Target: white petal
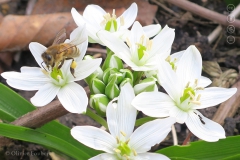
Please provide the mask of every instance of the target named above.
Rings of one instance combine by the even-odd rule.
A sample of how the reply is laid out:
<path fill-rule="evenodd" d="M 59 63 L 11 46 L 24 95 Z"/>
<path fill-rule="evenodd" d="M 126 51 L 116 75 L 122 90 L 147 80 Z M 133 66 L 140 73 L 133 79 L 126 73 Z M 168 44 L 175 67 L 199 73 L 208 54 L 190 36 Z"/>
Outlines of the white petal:
<path fill-rule="evenodd" d="M 135 21 L 131 29 L 130 35 L 128 36 L 130 36 L 129 39 L 131 44 L 131 48 L 132 52 L 133 52 L 137 49 L 135 48 L 139 46 L 135 44 L 138 43 L 139 43 L 140 40 L 143 35 L 146 36 L 144 32 L 141 24 L 137 21 Z"/>
<path fill-rule="evenodd" d="M 41 56 L 46 50 L 47 48 L 41 44 L 36 42 L 32 42 L 29 44 L 29 48 L 35 59 L 39 66 L 42 67 L 42 64 L 40 64 L 44 61 L 43 60 Z"/>
<path fill-rule="evenodd" d="M 38 106 L 43 106 L 49 103 L 54 99 L 58 92 L 60 88 L 61 87 L 55 86 L 55 85 L 51 83 L 48 83 L 43 86 L 38 91 L 30 100 L 31 101 L 33 105 Z"/>
<path fill-rule="evenodd" d="M 41 88 L 42 88 L 42 86 L 51 81 L 50 80 L 50 79 L 46 77 L 41 70 L 42 70 L 41 68 L 37 67 L 22 67 L 21 70 L 22 73 L 16 72 L 4 72 L 0 75 L 4 78 L 7 79 L 7 83 L 11 86 L 17 89 L 24 90 L 32 91 L 33 90 L 37 90 Z"/>
<path fill-rule="evenodd" d="M 170 160 L 167 156 L 157 153 L 142 153 L 138 154 L 135 158 L 134 156 L 135 159 L 133 160 Z"/>
<path fill-rule="evenodd" d="M 132 104 L 136 109 L 141 111 L 145 114 L 152 117 L 164 117 L 169 116 L 169 110 L 173 107 L 175 107 L 175 105 L 172 99 L 166 94 L 159 92 L 143 92 L 138 95 L 133 99 Z"/>
<path fill-rule="evenodd" d="M 59 100 L 63 106 L 66 110 L 72 113 L 82 113 L 86 112 L 87 104 L 88 104 L 88 100 L 87 95 L 84 89 L 78 84 L 74 82 L 67 84 L 59 90 L 58 94 L 57 95 Z"/>
<path fill-rule="evenodd" d="M 196 47 L 192 45 L 190 46 L 189 46 L 182 56 L 178 63 L 177 69 L 176 72 L 178 76 L 178 80 L 183 88 L 185 87 L 188 82 L 192 82 L 196 79 L 200 78 L 202 70 L 202 58 L 200 53 Z"/>
<path fill-rule="evenodd" d="M 82 44 L 77 46 L 80 52 L 80 56 L 76 58 L 76 62 L 81 61 L 85 55 L 87 50 L 88 45 L 88 41 L 84 41 Z"/>
<path fill-rule="evenodd" d="M 204 88 L 211 84 L 212 82 L 209 78 L 202 76 L 198 79 L 198 87 L 200 87 Z"/>
<path fill-rule="evenodd" d="M 83 60 L 78 63 L 77 62 L 77 66 L 75 70 L 75 74 L 74 74 L 76 78 L 69 80 L 70 82 L 75 81 L 81 80 L 87 77 L 95 71 L 100 65 L 102 60 L 101 58 L 96 58 L 98 59 Z"/>
<path fill-rule="evenodd" d="M 85 23 L 85 21 L 82 15 L 78 13 L 78 11 L 74 8 L 71 9 L 72 16 L 75 22 L 78 26 L 83 26 Z"/>
<path fill-rule="evenodd" d="M 130 7 L 125 11 L 124 12 L 122 15 L 117 18 L 118 23 L 121 16 L 122 17 L 124 18 L 124 25 L 120 27 L 122 28 L 120 29 L 126 29 L 130 27 L 133 23 L 135 20 L 137 16 L 138 8 L 136 3 L 132 3 Z M 120 26 L 120 25 L 121 24 L 117 25 Z"/>
<path fill-rule="evenodd" d="M 182 88 L 180 88 L 176 73 L 174 71 L 170 65 L 170 64 L 165 61 L 160 61 L 160 64 L 158 68 L 158 79 L 160 84 L 166 91 L 173 100 L 177 102 L 180 101 L 180 97 L 182 96 Z"/>
<path fill-rule="evenodd" d="M 154 37 L 152 41 L 153 41 L 152 48 L 151 52 L 154 53 L 161 54 L 165 54 L 163 53 L 168 52 L 172 45 L 175 35 L 174 29 L 172 29 L 167 26 L 165 26 L 159 34 Z"/>
<path fill-rule="evenodd" d="M 173 107 L 169 113 L 171 118 L 172 117 L 176 118 L 176 122 L 181 123 L 181 124 L 185 122 L 188 116 L 188 113 L 183 111 L 177 107 L 174 107 L 174 109 Z"/>
<path fill-rule="evenodd" d="M 144 124 L 135 130 L 133 134 L 131 135 L 129 143 L 130 148 L 132 148 L 138 153 L 142 153 L 146 152 L 151 149 L 152 146 L 156 144 L 161 142 L 167 135 L 170 131 L 171 130 L 171 126 L 175 123 L 175 119 L 173 118 L 167 118 L 163 119 L 159 119 L 148 122 Z"/>
<path fill-rule="evenodd" d="M 225 132 L 222 126 L 215 122 L 205 117 L 199 112 L 196 110 L 191 113 L 190 112 L 187 121 L 185 122 L 190 131 L 196 136 L 201 139 L 210 142 L 214 142 L 219 140 L 220 139 L 225 138 Z M 200 118 L 201 116 L 202 121 L 201 123 Z"/>
<path fill-rule="evenodd" d="M 89 159 L 90 160 L 116 160 L 116 155 L 107 153 L 104 153 L 100 154 L 96 156 Z"/>
<path fill-rule="evenodd" d="M 115 138 L 108 133 L 107 132 L 95 127 L 89 126 L 76 126 L 78 127 L 73 127 L 71 130 L 71 135 L 77 140 L 87 146 L 92 148 L 96 150 L 100 150 L 104 151 L 108 153 L 114 153 L 113 149 L 116 148 L 117 143 Z"/>
<path fill-rule="evenodd" d="M 88 5 L 85 9 L 83 13 L 83 18 L 84 16 L 85 21 L 93 26 L 99 30 L 100 29 L 101 29 L 100 23 L 101 25 L 101 23 L 104 19 L 104 17 L 103 17 L 106 13 L 100 6 L 96 5 Z"/>
<path fill-rule="evenodd" d="M 106 46 L 114 52 L 116 56 L 117 56 L 121 59 L 126 63 L 129 65 L 133 63 L 131 60 L 131 54 L 129 49 L 125 43 L 121 40 L 109 32 L 102 30 L 103 31 L 99 31 L 97 35 Z"/>
<path fill-rule="evenodd" d="M 171 58 L 171 62 L 175 62 L 173 63 L 177 66 L 179 61 L 184 53 L 186 51 L 184 50 L 182 51 L 180 51 L 175 53 L 174 52 L 171 56 L 169 52 L 169 54 Z M 167 58 L 167 57 L 166 56 L 166 58 Z"/>
<path fill-rule="evenodd" d="M 162 27 L 158 24 L 151 24 L 153 25 L 144 26 L 143 29 L 147 37 L 149 37 L 149 38 L 154 36 L 160 32 L 161 28 Z"/>
<path fill-rule="evenodd" d="M 202 105 L 196 105 L 195 104 L 194 109 L 199 109 L 206 108 L 212 106 L 214 106 L 223 102 L 230 98 L 230 97 L 236 93 L 237 89 L 235 88 L 231 88 L 227 89 L 227 88 L 214 87 L 210 87 L 208 88 L 204 88 L 206 89 L 197 92 L 197 94 L 200 94 L 201 96 L 200 100 L 201 104 Z"/>
<path fill-rule="evenodd" d="M 128 83 L 121 88 L 120 96 L 119 94 L 117 106 L 111 103 L 113 103 L 114 102 L 110 102 L 107 108 L 107 120 L 109 129 L 111 134 L 115 137 L 117 137 L 121 139 L 122 135 L 120 132 L 122 131 L 123 132 L 126 134 L 126 137 L 124 138 L 128 139 L 132 133 L 135 125 L 137 111 L 131 104 L 132 101 L 135 96 L 134 93 L 132 86 Z"/>

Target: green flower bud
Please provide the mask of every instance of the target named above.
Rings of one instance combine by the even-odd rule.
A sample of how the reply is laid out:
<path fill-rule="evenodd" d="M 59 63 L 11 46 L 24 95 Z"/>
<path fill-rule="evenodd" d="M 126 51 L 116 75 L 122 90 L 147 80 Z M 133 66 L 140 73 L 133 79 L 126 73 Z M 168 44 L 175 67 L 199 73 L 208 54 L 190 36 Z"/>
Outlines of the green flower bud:
<path fill-rule="evenodd" d="M 106 117 L 106 109 L 109 102 L 109 100 L 107 96 L 103 94 L 94 94 L 96 95 L 91 95 L 90 98 L 90 106 L 95 109 L 95 110 L 99 115 L 104 117 L 105 115 Z"/>
<path fill-rule="evenodd" d="M 91 84 L 91 83 L 94 78 L 98 78 L 98 79 L 102 80 L 103 76 L 103 71 L 99 66 L 93 73 L 86 78 L 85 79 L 86 83 Z M 94 59 L 92 56 L 88 55 L 87 54 L 84 58 L 84 60 Z"/>
<path fill-rule="evenodd" d="M 109 51 L 108 55 L 107 53 L 107 58 L 106 58 L 102 67 L 103 71 L 104 71 L 108 68 L 115 68 L 119 70 L 119 69 L 123 69 L 123 63 L 121 59 L 114 55 L 112 51 Z"/>
<path fill-rule="evenodd" d="M 105 93 L 105 89 L 106 85 L 100 80 L 96 78 L 95 77 L 92 81 L 91 85 L 90 86 L 91 93 L 97 94 L 101 93 L 104 94 Z"/>
<path fill-rule="evenodd" d="M 109 81 L 109 77 L 110 75 L 118 72 L 119 71 L 115 68 L 106 68 L 108 69 L 104 70 L 103 75 L 103 81 L 106 85 Z"/>
<path fill-rule="evenodd" d="M 156 83 L 156 79 L 152 77 L 153 78 L 147 78 L 143 80 L 138 84 L 134 86 L 134 91 L 136 95 L 142 92 L 150 92 L 157 91 L 158 89 Z"/>
<path fill-rule="evenodd" d="M 120 72 L 123 73 L 123 77 L 125 78 L 129 78 L 131 80 L 131 84 L 132 84 L 134 79 L 133 74 L 129 69 L 121 69 Z"/>
<path fill-rule="evenodd" d="M 118 88 L 120 88 L 126 84 L 127 83 L 131 83 L 129 84 L 133 85 L 132 82 L 133 81 L 129 78 L 124 78 L 122 82 L 121 82 L 119 86 L 121 86 Z"/>
<path fill-rule="evenodd" d="M 153 70 L 149 71 L 145 71 L 144 73 L 147 78 L 153 77 L 156 78 L 157 76 L 157 72 L 158 74 L 157 70 Z"/>
<path fill-rule="evenodd" d="M 107 95 L 109 99 L 112 99 L 118 96 L 120 92 L 120 90 L 117 84 L 116 85 L 117 78 L 115 75 L 107 85 L 105 89 L 105 95 Z"/>
<path fill-rule="evenodd" d="M 123 78 L 124 78 L 122 73 L 118 72 L 115 73 L 110 75 L 108 81 L 109 82 L 113 79 L 111 78 L 116 78 L 116 82 L 114 83 L 119 84 L 122 82 Z"/>

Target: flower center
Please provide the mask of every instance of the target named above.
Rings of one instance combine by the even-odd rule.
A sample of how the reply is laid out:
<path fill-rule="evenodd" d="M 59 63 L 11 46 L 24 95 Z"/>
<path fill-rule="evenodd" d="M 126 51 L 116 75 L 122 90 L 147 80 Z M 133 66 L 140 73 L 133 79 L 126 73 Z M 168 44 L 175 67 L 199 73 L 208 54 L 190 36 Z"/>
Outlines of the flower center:
<path fill-rule="evenodd" d="M 118 136 L 117 139 L 116 137 L 117 141 L 118 147 L 113 150 L 116 152 L 116 153 L 118 157 L 119 158 L 124 160 L 128 160 L 132 159 L 132 157 L 137 155 L 136 151 L 133 148 L 132 151 L 128 144 L 129 140 L 125 140 L 125 138 L 126 134 L 125 133 L 121 131 L 121 135 L 122 134 L 124 138 L 123 138 L 124 140 L 119 140 Z"/>
<path fill-rule="evenodd" d="M 113 9 L 112 17 L 109 13 L 108 13 L 103 16 L 104 18 L 104 19 L 101 23 L 102 26 L 104 26 L 104 29 L 110 32 L 115 32 L 117 31 L 117 27 L 118 25 L 116 20 L 115 9 Z M 122 17 L 120 17 L 120 24 L 123 25 L 124 25 L 124 18 Z"/>
<path fill-rule="evenodd" d="M 142 35 L 139 41 L 139 43 L 136 43 L 137 47 L 138 59 L 140 60 L 145 56 L 143 55 L 147 55 L 147 52 L 145 51 L 148 51 L 152 49 L 152 40 L 148 40 L 150 39 L 148 38 L 143 35 Z"/>
<path fill-rule="evenodd" d="M 63 79 L 63 75 L 60 69 L 58 69 L 55 67 L 54 67 L 50 75 L 51 75 L 52 78 L 59 82 L 61 78 L 62 79 Z"/>
<path fill-rule="evenodd" d="M 205 88 L 197 87 L 198 83 L 198 80 L 196 79 L 193 86 L 190 87 L 190 82 L 188 82 L 183 92 L 183 94 L 180 98 L 180 103 L 184 105 L 180 105 L 180 108 L 184 111 L 188 111 L 190 108 L 191 104 L 200 105 L 201 105 L 200 100 L 201 95 L 199 93 L 197 96 L 196 91 L 198 90 L 202 90 Z"/>
<path fill-rule="evenodd" d="M 177 68 L 176 63 L 177 59 L 175 57 L 173 61 L 171 61 L 171 56 L 168 56 L 166 59 L 166 60 L 171 66 L 174 71 L 176 71 Z"/>

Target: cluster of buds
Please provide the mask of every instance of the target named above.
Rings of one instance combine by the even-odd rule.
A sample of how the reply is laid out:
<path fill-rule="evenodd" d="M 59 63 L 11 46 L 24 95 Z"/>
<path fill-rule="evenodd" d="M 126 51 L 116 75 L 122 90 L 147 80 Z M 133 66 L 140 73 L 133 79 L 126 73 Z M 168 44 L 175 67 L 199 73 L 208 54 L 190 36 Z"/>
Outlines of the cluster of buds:
<path fill-rule="evenodd" d="M 98 114 L 102 116 L 105 116 L 107 106 L 110 101 L 119 96 L 120 92 L 120 89 L 124 84 L 129 83 L 133 86 L 134 83 L 135 85 L 136 80 L 134 77 L 133 73 L 129 69 L 123 68 L 123 64 L 121 60 L 117 57 L 111 53 L 111 50 L 108 54 L 104 64 L 103 64 L 102 68 L 99 67 L 95 72 L 85 79 L 86 83 L 89 85 L 91 97 L 90 95 L 90 106 L 95 109 Z M 156 79 L 152 77 L 149 77 L 145 79 L 136 84 L 134 87 L 135 94 L 138 94 L 142 92 L 146 92 L 157 91 Z M 92 59 L 93 57 L 89 56 L 85 56 L 85 59 Z"/>

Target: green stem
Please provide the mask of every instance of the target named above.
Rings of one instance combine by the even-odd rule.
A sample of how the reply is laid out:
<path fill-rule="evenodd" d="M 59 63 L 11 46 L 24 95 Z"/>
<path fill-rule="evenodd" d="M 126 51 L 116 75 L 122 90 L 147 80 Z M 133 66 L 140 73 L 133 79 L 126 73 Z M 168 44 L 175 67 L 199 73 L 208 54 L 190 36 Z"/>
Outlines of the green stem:
<path fill-rule="evenodd" d="M 138 119 L 137 118 L 135 125 L 135 126 L 139 126 L 144 124 L 148 122 L 156 119 L 157 118 L 151 117 L 146 117 Z"/>
<path fill-rule="evenodd" d="M 134 86 L 139 83 L 139 80 L 140 82 L 142 75 L 143 77 L 144 72 L 142 71 L 133 71 L 134 82 L 133 83 Z"/>
<path fill-rule="evenodd" d="M 86 116 L 87 115 L 88 116 L 103 126 L 107 129 L 108 128 L 106 120 L 93 112 L 91 109 L 87 108 Z"/>

